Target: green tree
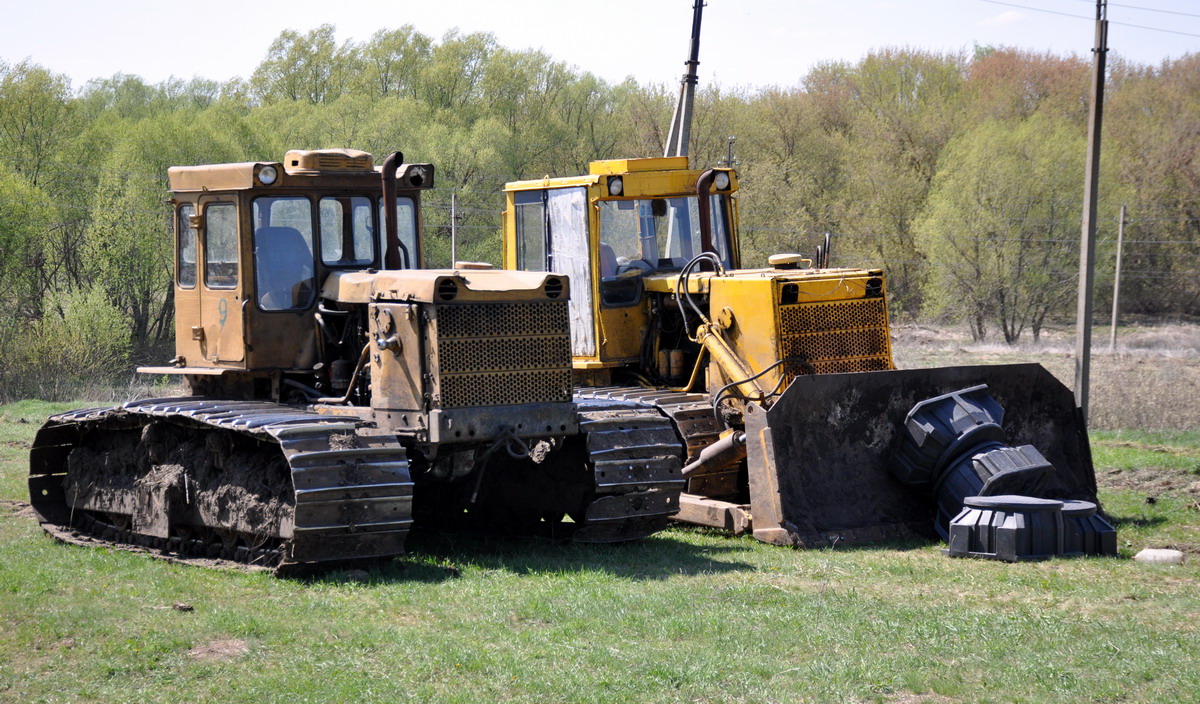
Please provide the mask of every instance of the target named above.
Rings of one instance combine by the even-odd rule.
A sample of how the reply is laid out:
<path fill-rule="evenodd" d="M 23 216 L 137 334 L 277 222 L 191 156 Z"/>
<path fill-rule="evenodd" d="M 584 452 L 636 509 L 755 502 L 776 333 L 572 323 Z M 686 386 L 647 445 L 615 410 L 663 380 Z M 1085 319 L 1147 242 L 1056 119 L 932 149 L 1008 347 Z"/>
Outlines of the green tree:
<path fill-rule="evenodd" d="M 303 35 L 293 30 L 285 30 L 271 43 L 266 57 L 253 72 L 249 83 L 254 94 L 264 105 L 280 101 L 305 101 L 313 103 L 330 103 L 345 93 L 350 86 L 352 77 L 358 73 L 361 63 L 356 48 L 349 42 L 340 45 L 336 42 L 334 25 L 324 24 Z"/>
<path fill-rule="evenodd" d="M 1105 114 L 1105 152 L 1114 157 L 1114 170 L 1105 172 L 1125 187 L 1130 220 L 1127 229 L 1121 307 L 1148 315 L 1191 314 L 1200 308 L 1200 284 L 1196 272 L 1200 267 L 1200 162 L 1200 54 L 1191 54 L 1155 67 L 1140 67 L 1116 62 L 1112 82 L 1116 89 L 1111 94 Z"/>
<path fill-rule="evenodd" d="M 1078 268 L 1077 246 L 1082 197 L 1084 134 L 1064 119 L 1036 114 L 1019 122 L 990 120 L 964 133 L 947 147 L 917 231 L 918 243 L 929 258 L 926 304 L 928 313 L 948 316 L 967 323 L 975 339 L 983 340 L 992 324 L 1000 330 L 1006 343 L 1015 343 L 1028 328 L 1036 341 L 1049 316 L 1063 311 L 1064 304 L 1074 299 L 1076 287 L 1072 275 Z"/>
<path fill-rule="evenodd" d="M 46 236 L 55 223 L 57 213 L 50 197 L 41 189 L 29 183 L 25 178 L 0 168 L 0 302 L 5 320 L 12 324 L 39 315 L 41 308 L 40 296 L 44 288 L 40 274 L 45 270 Z"/>
<path fill-rule="evenodd" d="M 79 130 L 75 104 L 72 100 L 69 79 L 28 61 L 11 66 L 0 62 L 0 161 L 35 185 L 43 185 L 47 175 L 56 175 L 56 161 L 62 158 L 61 149 Z"/>
<path fill-rule="evenodd" d="M 862 60 L 849 77 L 853 110 L 849 123 L 852 134 L 845 148 L 846 183 L 841 199 L 846 247 L 863 262 L 878 263 L 888 269 L 893 308 L 911 317 L 918 314 L 921 304 L 921 286 L 926 259 L 915 241 L 914 225 L 935 174 L 943 146 L 957 131 L 961 122 L 964 57 L 960 54 L 944 56 L 920 51 L 886 49 L 872 53 Z"/>
<path fill-rule="evenodd" d="M 431 38 L 419 32 L 411 25 L 406 25 L 396 30 L 379 30 L 366 42 L 357 49 L 362 61 L 362 70 L 358 80 L 358 91 L 378 98 L 399 97 L 414 98 L 418 96 L 420 71 L 431 59 L 433 42 Z"/>

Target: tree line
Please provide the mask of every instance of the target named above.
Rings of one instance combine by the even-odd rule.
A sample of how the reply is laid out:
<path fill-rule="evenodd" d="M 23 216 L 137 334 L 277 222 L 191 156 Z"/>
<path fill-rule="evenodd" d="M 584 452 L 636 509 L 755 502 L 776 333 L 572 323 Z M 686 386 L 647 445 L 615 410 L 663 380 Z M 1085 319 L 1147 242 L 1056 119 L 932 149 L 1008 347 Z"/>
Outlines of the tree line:
<path fill-rule="evenodd" d="M 582 173 L 593 159 L 661 155 L 677 87 L 607 82 L 536 50 L 511 51 L 487 33 L 426 35 L 411 26 L 379 31 L 365 41 L 338 41 L 332 24 L 305 32 L 283 31 L 248 78 L 221 82 L 198 77 L 153 83 L 122 73 L 74 88 L 66 77 L 30 61 L 0 65 L 0 396 L 59 395 L 76 380 L 171 357 L 173 340 L 167 168 L 172 165 L 279 159 L 288 148 L 351 147 L 381 154 L 400 149 L 412 160 L 435 162 L 439 186 L 427 200 L 430 266 L 449 265 L 450 193 L 457 194 L 458 258 L 499 262 L 499 188 L 507 180 Z M 827 231 L 834 239 L 834 265 L 885 267 L 896 319 L 956 321 L 979 339 L 1023 340 L 1074 314 L 1090 66 L 1083 58 L 979 46 L 972 52 L 939 53 L 885 47 L 855 62 L 828 62 L 806 72 L 793 87 L 703 86 L 697 96 L 690 151 L 694 167 L 725 163 L 732 136 L 739 173 L 744 259 L 753 266 L 778 251 L 810 252 Z M 1200 54 L 1191 54 L 1153 66 L 1110 61 L 1102 167 L 1098 309 L 1103 311 L 1111 277 L 1119 205 L 1128 205 L 1121 308 L 1147 317 L 1195 314 L 1200 291 Z"/>

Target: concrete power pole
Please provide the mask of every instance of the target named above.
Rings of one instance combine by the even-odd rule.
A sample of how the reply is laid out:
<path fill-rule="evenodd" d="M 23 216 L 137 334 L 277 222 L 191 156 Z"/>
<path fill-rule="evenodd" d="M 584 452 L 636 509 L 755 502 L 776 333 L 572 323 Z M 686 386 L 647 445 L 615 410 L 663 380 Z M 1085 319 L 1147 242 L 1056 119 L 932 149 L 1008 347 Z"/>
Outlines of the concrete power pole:
<path fill-rule="evenodd" d="M 1120 215 L 1115 266 L 1110 336 L 1110 352 L 1115 352 L 1116 348 L 1120 285 L 1123 251 L 1123 239 L 1126 220 L 1126 207 L 1123 203 L 1120 209 Z"/>
<path fill-rule="evenodd" d="M 1084 202 L 1081 233 L 1080 268 L 1077 317 L 1075 396 L 1086 427 L 1088 415 L 1092 321 L 1097 207 L 1097 193 L 1099 177 L 1102 120 L 1107 44 L 1107 0 L 1097 0 L 1094 56 L 1091 85 L 1087 152 L 1084 189 Z"/>

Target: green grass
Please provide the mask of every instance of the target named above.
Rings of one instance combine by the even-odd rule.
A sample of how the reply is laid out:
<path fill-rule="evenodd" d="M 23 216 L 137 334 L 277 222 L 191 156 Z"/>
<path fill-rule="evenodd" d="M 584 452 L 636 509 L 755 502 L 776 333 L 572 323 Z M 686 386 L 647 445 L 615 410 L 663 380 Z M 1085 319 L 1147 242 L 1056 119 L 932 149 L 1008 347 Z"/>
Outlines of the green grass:
<path fill-rule="evenodd" d="M 799 552 L 701 530 L 676 528 L 633 546 L 594 546 L 419 532 L 411 537 L 409 555 L 371 571 L 366 582 L 347 581 L 344 572 L 306 581 L 169 564 L 132 553 L 60 545 L 44 536 L 33 521 L 0 509 L 0 701 L 436 702 L 1161 701 L 1195 700 L 1200 683 L 1200 561 L 1177 567 L 1145 566 L 1126 559 L 1059 560 L 1018 564 L 944 558 L 934 543 Z M 1173 544 L 1196 556 L 1200 546 L 1200 515 L 1183 494 L 1159 490 L 1152 505 L 1138 484 L 1104 489 L 1101 498 L 1119 525 L 1123 554 Z M 25 451 L 39 417 L 63 407 L 35 404 L 0 406 L 0 501 L 24 500 Z M 1136 473 L 1164 455 L 1155 447 L 1187 452 L 1200 445 L 1197 435 L 1115 436 L 1097 435 L 1097 463 L 1102 477 L 1118 463 Z M 1108 441 L 1139 444 L 1109 455 Z M 1187 466 L 1163 469 L 1186 475 Z M 195 610 L 173 610 L 182 601 Z"/>

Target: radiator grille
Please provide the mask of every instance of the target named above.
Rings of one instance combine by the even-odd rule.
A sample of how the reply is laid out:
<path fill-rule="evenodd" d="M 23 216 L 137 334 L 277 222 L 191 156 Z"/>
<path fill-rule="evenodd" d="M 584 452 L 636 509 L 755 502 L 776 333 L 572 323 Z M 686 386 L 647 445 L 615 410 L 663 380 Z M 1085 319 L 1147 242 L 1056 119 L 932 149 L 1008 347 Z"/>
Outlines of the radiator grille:
<path fill-rule="evenodd" d="M 489 338 L 520 335 L 569 335 L 567 302 L 553 302 L 460 304 L 439 306 L 437 313 L 439 329 L 439 338 Z"/>
<path fill-rule="evenodd" d="M 485 339 L 441 338 L 439 342 L 439 369 L 445 374 L 480 372 L 499 372 L 521 369 L 551 369 L 561 367 L 564 361 L 570 359 L 569 339 L 564 336 L 513 337 Z"/>
<path fill-rule="evenodd" d="M 831 373 L 873 371 L 891 369 L 891 363 L 885 299 L 881 298 L 868 298 L 859 300 L 785 305 L 780 306 L 780 358 L 801 357 L 808 363 L 791 363 L 786 365 L 788 376 L 806 373 Z"/>
<path fill-rule="evenodd" d="M 446 408 L 479 406 L 567 402 L 571 399 L 571 356 L 567 306 L 565 301 L 551 302 L 446 304 L 437 307 L 437 359 L 441 406 Z"/>
<path fill-rule="evenodd" d="M 569 369 L 554 371 L 543 370 L 523 372 L 508 372 L 449 376 L 441 378 L 442 407 L 460 407 L 538 403 L 568 402 L 571 398 L 571 374 Z"/>

